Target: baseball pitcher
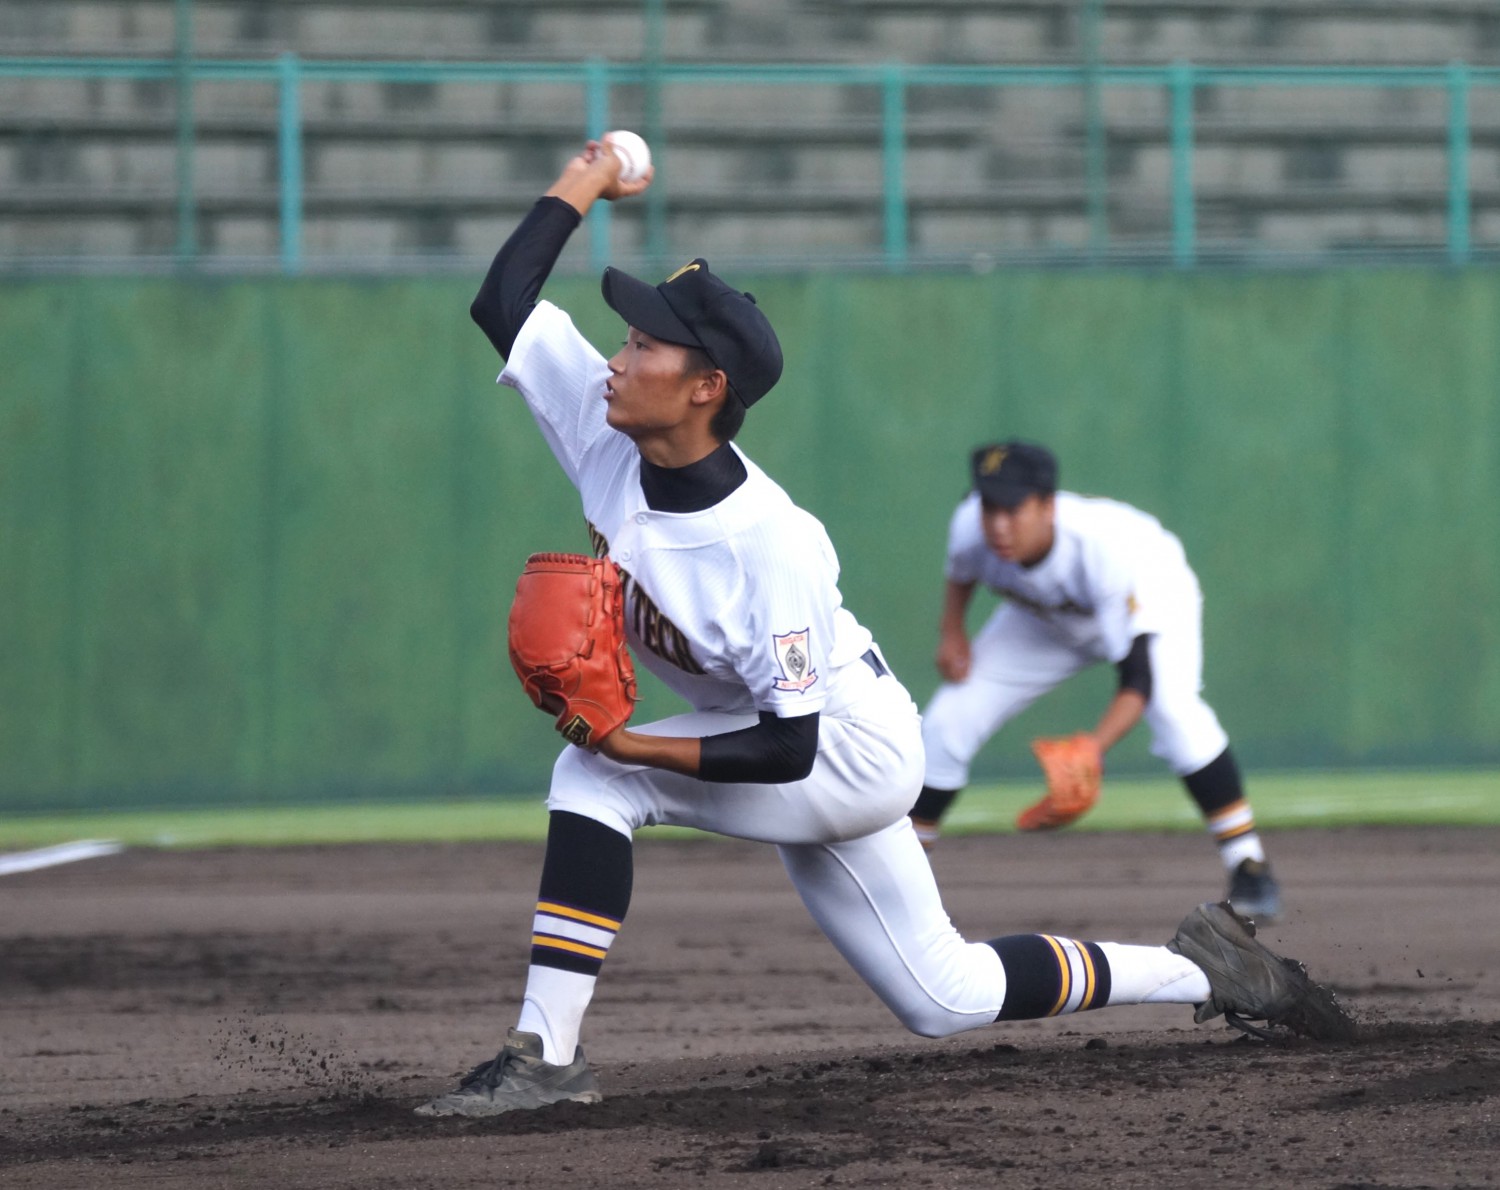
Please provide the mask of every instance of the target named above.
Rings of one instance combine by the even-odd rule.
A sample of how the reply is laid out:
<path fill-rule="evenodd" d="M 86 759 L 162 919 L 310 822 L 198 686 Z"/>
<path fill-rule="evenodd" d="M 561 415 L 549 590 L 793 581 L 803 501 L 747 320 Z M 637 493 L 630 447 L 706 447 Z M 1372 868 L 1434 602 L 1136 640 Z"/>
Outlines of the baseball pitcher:
<path fill-rule="evenodd" d="M 1327 993 L 1254 940 L 1250 926 L 1218 904 L 1194 909 L 1166 946 L 1118 945 L 1029 933 L 969 943 L 951 925 L 907 813 L 922 783 L 923 755 L 918 710 L 840 594 L 838 559 L 824 529 L 732 442 L 748 411 L 769 394 L 782 372 L 781 346 L 764 311 L 696 258 L 656 285 L 609 268 L 602 278 L 603 299 L 627 324 L 623 345 L 605 359 L 539 291 L 568 237 L 594 202 L 638 195 L 652 180 L 624 181 L 610 145 L 590 140 L 500 250 L 470 311 L 506 362 L 498 380 L 524 398 L 548 447 L 578 492 L 601 569 L 548 554 L 528 568 L 511 622 L 512 664 L 567 741 L 555 765 L 548 800 L 550 820 L 523 999 L 499 1054 L 476 1065 L 454 1090 L 417 1108 L 425 1116 L 486 1116 L 563 1101 L 596 1102 L 602 1094 L 579 1043 L 585 1012 L 631 900 L 633 831 L 659 823 L 686 826 L 777 846 L 791 881 L 831 943 L 911 1031 L 936 1037 L 1003 1021 L 1123 1004 L 1177 1002 L 1198 1005 L 1198 1016 L 1257 1017 L 1320 1033 Z M 629 723 L 631 675 L 617 657 L 621 631 L 633 656 L 685 700 L 688 711 L 653 724 Z"/>

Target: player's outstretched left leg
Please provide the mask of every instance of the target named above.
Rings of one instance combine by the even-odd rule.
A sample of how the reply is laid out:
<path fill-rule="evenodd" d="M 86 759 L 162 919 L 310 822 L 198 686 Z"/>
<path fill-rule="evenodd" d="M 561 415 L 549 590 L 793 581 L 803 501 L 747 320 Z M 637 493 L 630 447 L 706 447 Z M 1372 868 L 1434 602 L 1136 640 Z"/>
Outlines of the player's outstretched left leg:
<path fill-rule="evenodd" d="M 1005 935 L 980 943 L 968 943 L 952 926 L 909 820 L 904 819 L 873 835 L 829 845 L 782 846 L 786 868 L 815 921 L 856 970 L 909 1030 L 928 1037 L 946 1036 L 1000 1022 L 1058 1016 L 1115 1006 L 1170 1003 L 1196 1006 L 1199 1022 L 1227 1013 L 1231 1022 L 1264 1020 L 1316 1038 L 1335 1040 L 1352 1035 L 1352 1023 L 1328 990 L 1309 979 L 1301 964 L 1278 956 L 1254 939 L 1254 927 L 1225 904 L 1200 906 L 1187 916 L 1168 945 L 1145 945 L 1090 941 L 1043 933 Z"/>
<path fill-rule="evenodd" d="M 431 1117 L 455 1116 L 482 1117 L 535 1108 L 566 1101 L 598 1103 L 603 1097 L 581 1047 L 576 1049 L 573 1061 L 564 1067 L 543 1060 L 543 1042 L 537 1034 L 510 1029 L 506 1044 L 495 1058 L 474 1067 L 453 1092 L 438 1097 L 415 1109 L 416 1114 Z"/>

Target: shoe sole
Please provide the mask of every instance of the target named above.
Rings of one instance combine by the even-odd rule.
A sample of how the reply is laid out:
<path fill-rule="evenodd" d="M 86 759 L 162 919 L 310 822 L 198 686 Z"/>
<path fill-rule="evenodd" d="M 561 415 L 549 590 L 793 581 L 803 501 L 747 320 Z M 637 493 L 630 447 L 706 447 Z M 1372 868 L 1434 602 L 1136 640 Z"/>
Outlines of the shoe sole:
<path fill-rule="evenodd" d="M 1292 1008 L 1278 1022 L 1298 1034 L 1315 1040 L 1341 1042 L 1354 1041 L 1358 1035 L 1358 1026 L 1356 1021 L 1339 1001 L 1332 989 L 1309 980 L 1307 991 Z"/>

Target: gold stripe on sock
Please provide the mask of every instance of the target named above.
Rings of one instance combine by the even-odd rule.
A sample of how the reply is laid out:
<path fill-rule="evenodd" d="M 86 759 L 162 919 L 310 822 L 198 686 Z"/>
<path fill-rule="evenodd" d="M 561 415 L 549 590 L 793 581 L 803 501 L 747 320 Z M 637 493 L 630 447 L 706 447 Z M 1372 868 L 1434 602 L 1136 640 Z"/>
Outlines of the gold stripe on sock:
<path fill-rule="evenodd" d="M 616 932 L 621 928 L 621 921 L 598 915 L 589 913 L 556 903 L 543 901 L 537 903 L 537 911 L 601 927 Z"/>
<path fill-rule="evenodd" d="M 1097 989 L 1096 973 L 1092 958 L 1086 946 L 1080 942 L 1075 942 L 1075 946 L 1081 957 L 1084 970 L 1085 980 L 1084 992 L 1078 1007 L 1078 1012 L 1093 1008 L 1092 999 Z"/>
<path fill-rule="evenodd" d="M 603 960 L 607 955 L 607 950 L 551 935 L 534 934 L 532 938 L 532 946 L 546 947 L 573 952 L 593 958 Z"/>
<path fill-rule="evenodd" d="M 1215 812 L 1208 817 L 1210 827 L 1225 819 L 1234 817 L 1249 810 L 1249 805 L 1247 799 L 1241 798 Z"/>
<path fill-rule="evenodd" d="M 1050 1016 L 1058 1015 L 1065 1006 L 1069 998 L 1071 990 L 1071 966 L 1063 948 L 1056 938 L 1044 934 L 1040 935 L 1051 947 L 1059 966 L 1061 989 L 1058 999 L 1046 1015 Z"/>

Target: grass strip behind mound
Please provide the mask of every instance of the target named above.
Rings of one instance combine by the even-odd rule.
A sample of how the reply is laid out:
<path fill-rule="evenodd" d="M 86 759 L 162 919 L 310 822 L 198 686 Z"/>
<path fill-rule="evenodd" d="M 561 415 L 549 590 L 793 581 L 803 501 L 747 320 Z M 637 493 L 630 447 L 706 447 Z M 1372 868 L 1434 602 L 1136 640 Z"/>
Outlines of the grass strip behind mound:
<path fill-rule="evenodd" d="M 538 841 L 545 837 L 546 813 L 541 796 L 413 803 L 183 809 L 122 813 L 83 813 L 0 817 L 0 852 L 34 848 L 82 838 L 115 840 L 127 845 L 190 848 L 229 846 L 485 840 Z M 1262 829 L 1396 824 L 1500 826 L 1500 773 L 1489 771 L 1365 772 L 1252 774 L 1247 790 Z M 1202 830 L 1197 811 L 1176 779 L 1108 779 L 1099 805 L 1069 830 L 1118 831 Z M 955 804 L 944 826 L 949 835 L 1011 832 L 1017 812 L 1041 795 L 1040 784 L 1015 783 L 969 787 Z M 651 828 L 643 836 L 696 835 L 694 831 Z"/>

